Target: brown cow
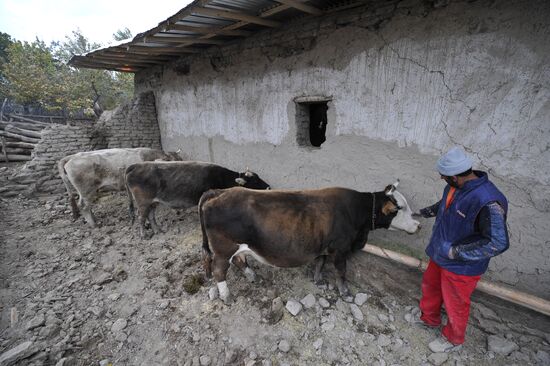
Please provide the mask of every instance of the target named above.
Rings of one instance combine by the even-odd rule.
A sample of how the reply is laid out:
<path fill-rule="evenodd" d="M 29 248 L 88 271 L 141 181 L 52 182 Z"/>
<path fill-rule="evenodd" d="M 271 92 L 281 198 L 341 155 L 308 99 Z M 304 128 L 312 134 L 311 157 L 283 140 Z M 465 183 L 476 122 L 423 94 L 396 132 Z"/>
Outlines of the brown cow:
<path fill-rule="evenodd" d="M 78 217 L 81 211 L 88 224 L 92 227 L 97 226 L 90 206 L 100 191 L 119 191 L 124 190 L 124 172 L 127 166 L 138 162 L 158 160 L 182 160 L 177 153 L 165 153 L 159 150 L 148 148 L 115 148 L 76 153 L 68 156 L 58 161 L 58 170 L 67 190 L 74 220 Z M 75 194 L 79 195 L 79 201 L 77 206 Z"/>
<path fill-rule="evenodd" d="M 208 276 L 212 270 L 221 298 L 225 303 L 229 298 L 229 290 L 226 283 L 226 274 L 231 262 L 242 269 L 249 278 L 253 278 L 255 273 L 247 266 L 245 254 L 249 254 L 261 262 L 278 267 L 294 267 L 317 261 L 314 279 L 320 281 L 320 273 L 327 256 L 333 262 L 338 272 L 337 285 L 342 296 L 350 293 L 345 282 L 346 260 L 351 252 L 362 248 L 366 242 L 369 231 L 380 228 L 394 229 L 414 233 L 420 229 L 419 222 L 412 218 L 412 213 L 405 199 L 395 188 L 394 184 L 379 192 L 365 193 L 343 188 L 332 188 L 297 191 L 256 191 L 239 188 L 209 191 L 203 195 L 199 204 L 199 212 L 203 237 L 203 265 Z"/>

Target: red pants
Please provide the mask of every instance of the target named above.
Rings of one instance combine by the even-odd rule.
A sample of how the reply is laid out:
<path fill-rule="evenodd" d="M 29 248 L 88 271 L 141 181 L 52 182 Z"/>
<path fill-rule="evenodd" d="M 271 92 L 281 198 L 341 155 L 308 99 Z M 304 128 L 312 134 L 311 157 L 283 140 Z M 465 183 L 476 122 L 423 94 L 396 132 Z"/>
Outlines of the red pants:
<path fill-rule="evenodd" d="M 448 341 L 456 345 L 464 343 L 465 334 L 470 310 L 470 297 L 476 286 L 481 276 L 468 276 L 455 274 L 446 270 L 430 260 L 422 280 L 422 297 L 420 301 L 421 319 L 427 324 L 431 326 L 439 326 L 441 323 L 441 307 L 443 302 L 447 313 L 448 321 L 441 333 L 446 337 Z"/>

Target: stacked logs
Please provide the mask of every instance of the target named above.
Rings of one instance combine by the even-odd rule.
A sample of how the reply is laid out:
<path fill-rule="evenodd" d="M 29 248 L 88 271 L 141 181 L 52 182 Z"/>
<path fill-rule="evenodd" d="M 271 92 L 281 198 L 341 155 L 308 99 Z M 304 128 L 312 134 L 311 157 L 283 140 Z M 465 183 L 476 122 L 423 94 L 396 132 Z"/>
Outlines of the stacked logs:
<path fill-rule="evenodd" d="M 0 120 L 0 161 L 12 162 L 13 161 L 30 161 L 32 152 L 36 145 L 41 140 L 41 131 L 50 124 L 41 122 L 17 115 L 7 115 L 8 121 Z"/>

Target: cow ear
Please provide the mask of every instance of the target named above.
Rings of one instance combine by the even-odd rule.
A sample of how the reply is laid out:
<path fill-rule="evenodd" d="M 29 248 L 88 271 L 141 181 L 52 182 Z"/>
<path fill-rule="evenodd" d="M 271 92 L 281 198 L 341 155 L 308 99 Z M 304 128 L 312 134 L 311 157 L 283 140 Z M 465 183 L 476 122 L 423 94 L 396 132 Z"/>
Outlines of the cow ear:
<path fill-rule="evenodd" d="M 242 178 L 238 177 L 240 178 L 236 178 L 235 181 L 238 185 L 243 186 L 246 184 L 246 180 Z"/>
<path fill-rule="evenodd" d="M 385 187 L 384 191 L 387 197 L 388 196 L 392 196 L 395 189 L 393 185 L 389 185 Z"/>

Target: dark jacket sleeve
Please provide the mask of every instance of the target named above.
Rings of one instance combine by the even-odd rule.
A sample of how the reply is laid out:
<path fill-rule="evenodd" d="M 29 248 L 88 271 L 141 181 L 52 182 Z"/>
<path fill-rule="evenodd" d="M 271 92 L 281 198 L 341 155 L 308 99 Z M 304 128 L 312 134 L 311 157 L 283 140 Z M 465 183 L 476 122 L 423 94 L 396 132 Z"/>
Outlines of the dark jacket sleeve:
<path fill-rule="evenodd" d="M 419 210 L 420 215 L 425 218 L 435 217 L 437 214 L 441 201 L 438 201 L 438 202 L 432 205 Z"/>
<path fill-rule="evenodd" d="M 505 213 L 502 207 L 496 202 L 491 202 L 481 209 L 477 219 L 478 225 L 478 234 L 469 237 L 453 244 L 452 253 L 454 259 L 465 261 L 476 261 L 493 257 L 502 253 L 509 248 L 509 237 L 507 229 Z"/>

